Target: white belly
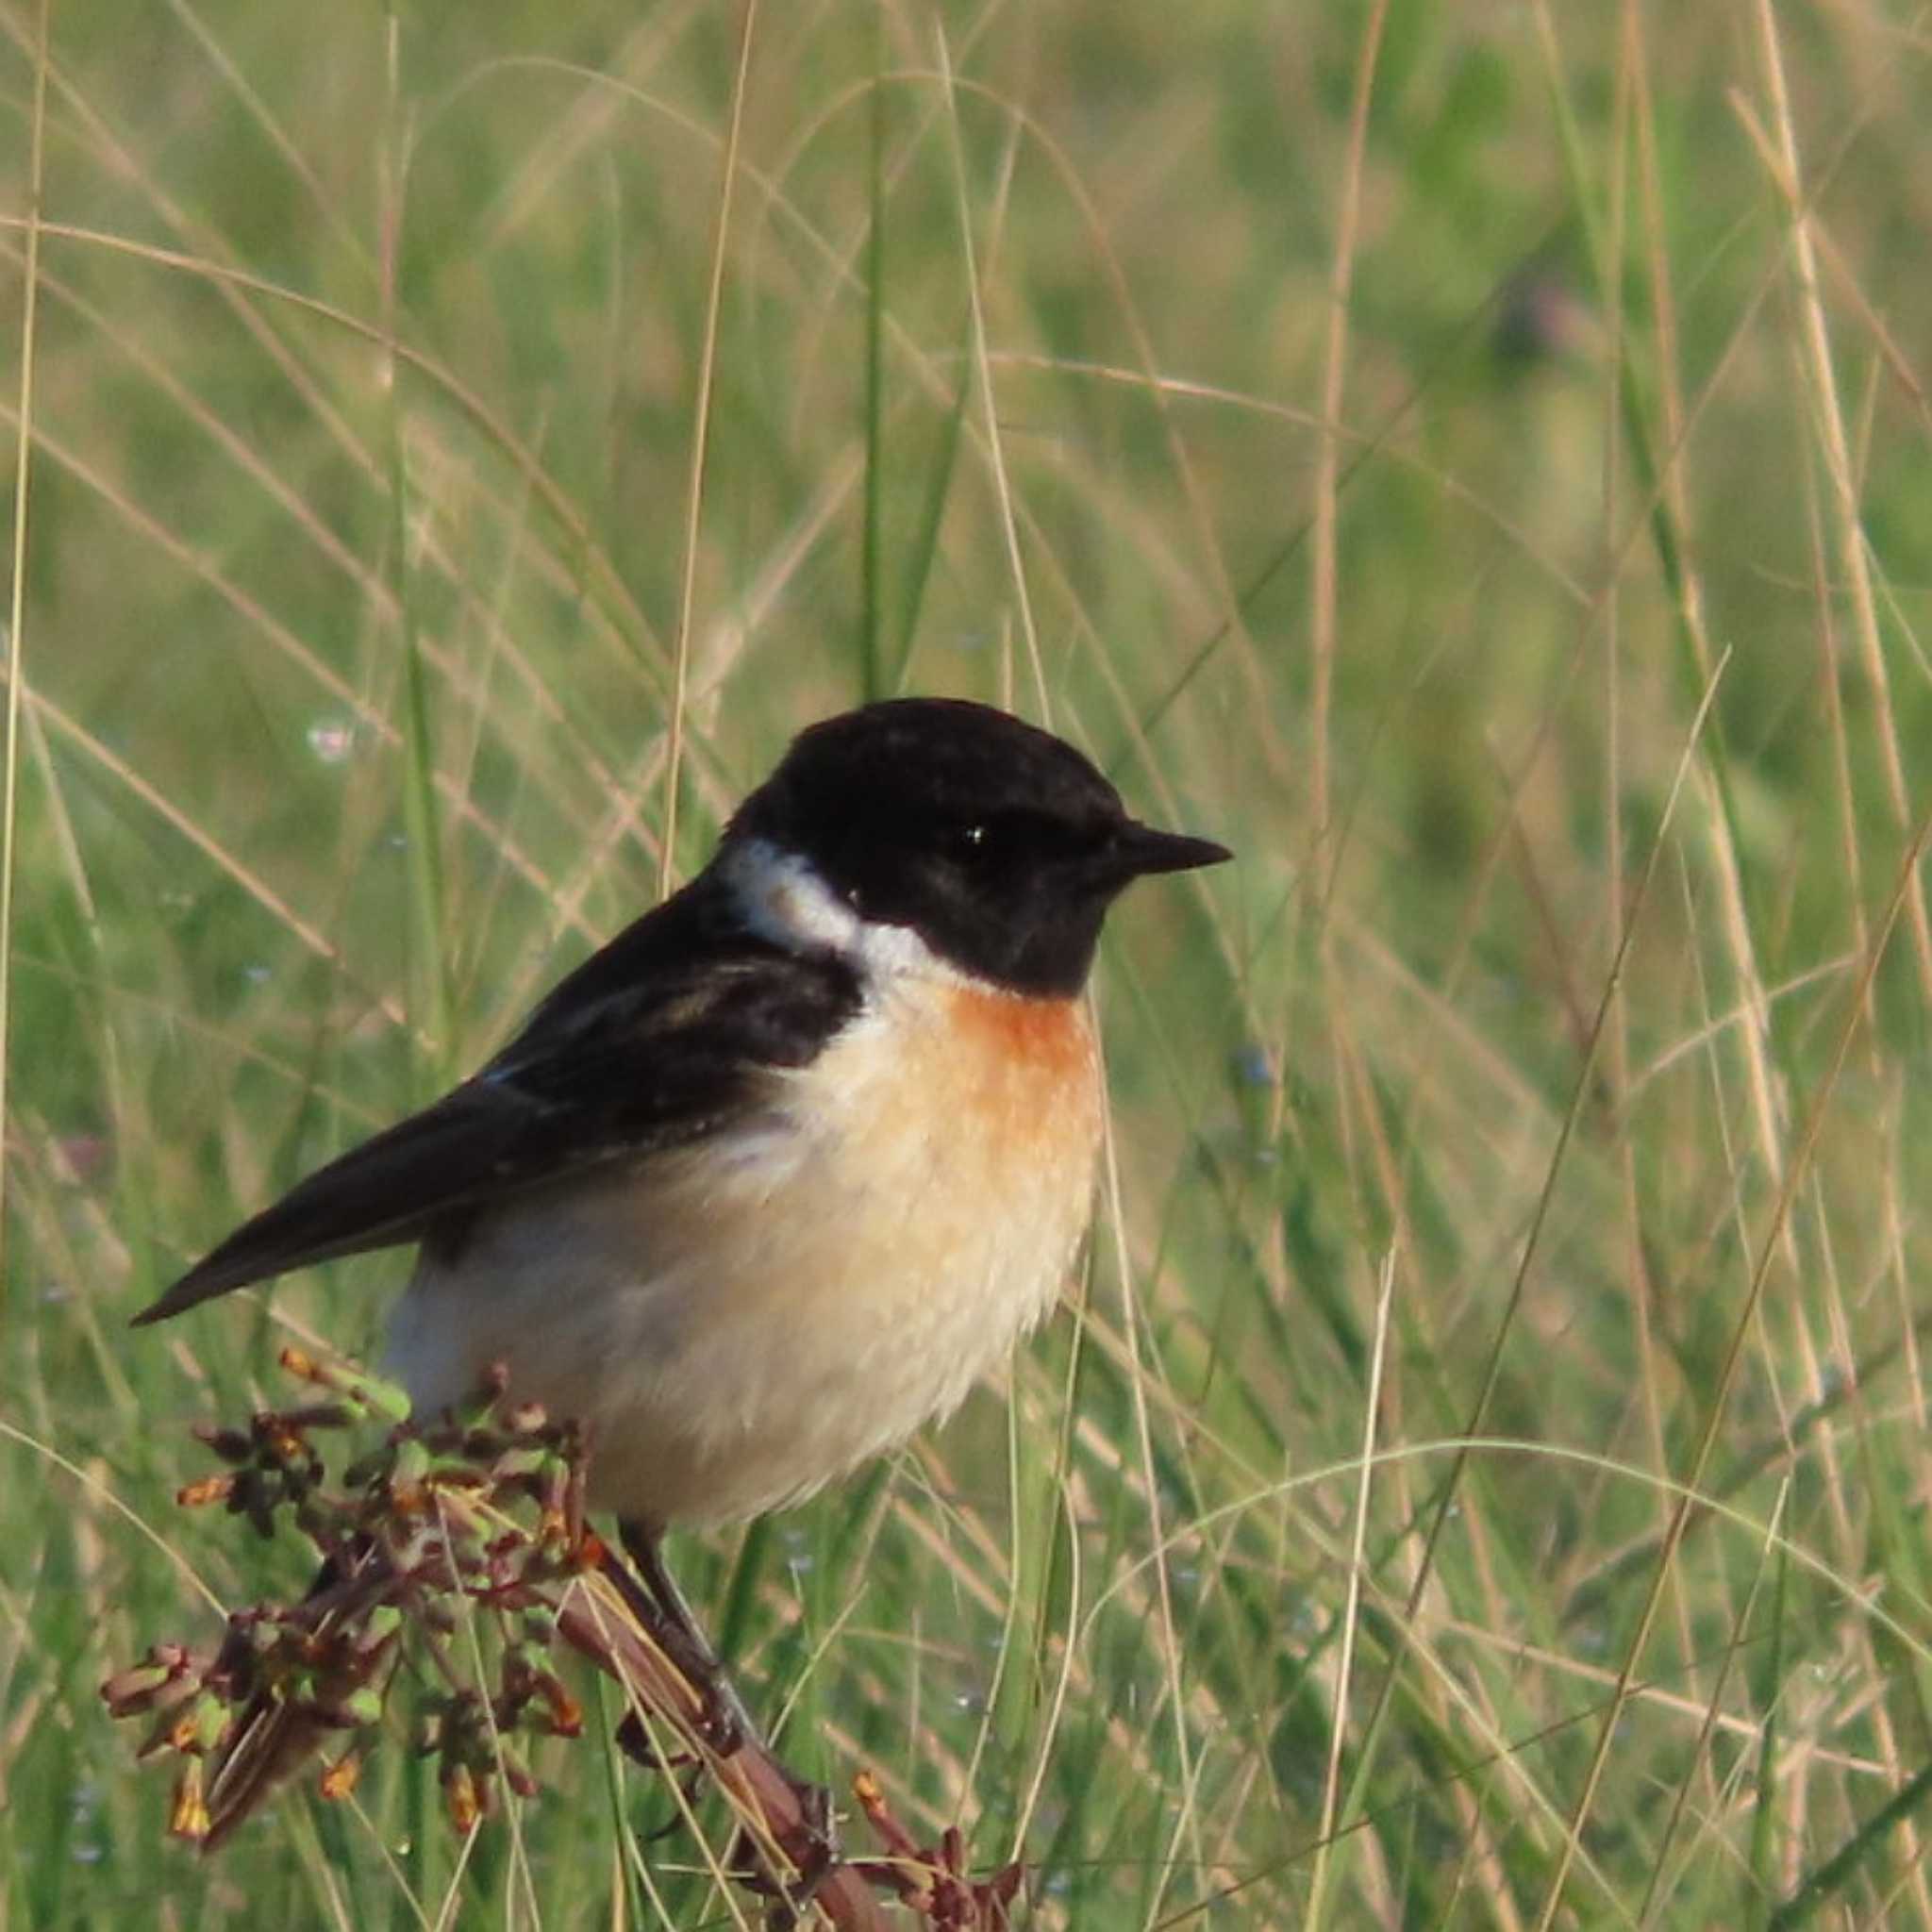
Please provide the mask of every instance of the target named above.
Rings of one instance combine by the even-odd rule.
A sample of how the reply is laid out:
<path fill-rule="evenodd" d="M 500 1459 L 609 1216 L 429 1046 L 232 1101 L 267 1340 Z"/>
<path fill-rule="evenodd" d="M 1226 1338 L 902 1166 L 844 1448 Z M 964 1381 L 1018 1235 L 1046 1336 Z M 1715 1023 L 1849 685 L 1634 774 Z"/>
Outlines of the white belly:
<path fill-rule="evenodd" d="M 800 1496 L 947 1412 L 1053 1302 L 1086 1224 L 1102 1106 L 1098 1061 L 1083 1008 L 1072 1002 L 1023 1000 L 945 980 L 901 978 L 807 1071 L 776 1076 L 771 1111 L 724 1141 L 518 1196 L 480 1221 L 452 1262 L 425 1256 L 393 1319 L 389 1360 L 420 1407 L 438 1407 L 473 1390 L 491 1360 L 508 1364 L 513 1391 L 590 1427 L 591 1503 L 655 1524 L 741 1518 Z"/>

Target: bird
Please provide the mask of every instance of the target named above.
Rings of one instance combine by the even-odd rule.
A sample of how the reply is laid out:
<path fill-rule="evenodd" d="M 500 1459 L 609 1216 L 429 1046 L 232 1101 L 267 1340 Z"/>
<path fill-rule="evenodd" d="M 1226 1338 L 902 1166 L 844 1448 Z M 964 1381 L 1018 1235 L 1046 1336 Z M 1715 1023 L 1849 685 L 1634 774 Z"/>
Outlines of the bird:
<path fill-rule="evenodd" d="M 1223 844 L 1141 824 L 1093 762 L 1064 740 L 991 706 L 916 696 L 875 702 L 809 725 L 731 816 L 704 869 L 563 978 L 501 1052 L 441 1098 L 325 1164 L 230 1234 L 133 1319 L 151 1324 L 241 1287 L 363 1251 L 415 1245 L 418 1258 L 390 1323 L 386 1366 L 422 1414 L 462 1401 L 501 1363 L 509 1393 L 585 1430 L 588 1506 L 611 1511 L 658 1603 L 692 1624 L 658 1552 L 667 1529 L 744 1520 L 795 1502 L 947 1415 L 1050 1309 L 1074 1264 L 1089 1218 L 1104 1111 L 1103 1062 L 1085 992 L 1107 910 L 1135 878 L 1214 865 L 1233 856 Z"/>

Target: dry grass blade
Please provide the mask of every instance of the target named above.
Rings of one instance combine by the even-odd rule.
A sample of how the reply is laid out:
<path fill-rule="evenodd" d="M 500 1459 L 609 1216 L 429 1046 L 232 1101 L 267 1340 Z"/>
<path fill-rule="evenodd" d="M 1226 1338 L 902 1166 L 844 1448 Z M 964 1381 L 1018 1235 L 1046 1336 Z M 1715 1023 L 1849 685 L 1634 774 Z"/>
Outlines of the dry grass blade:
<path fill-rule="evenodd" d="M 4 791 L 0 797 L 0 1137 L 4 1137 L 8 1118 L 19 774 L 25 631 L 29 483 L 33 442 L 35 355 L 39 293 L 46 94 L 48 0 L 40 0 L 36 20 L 34 78 L 30 124 L 30 152 L 11 533 L 9 594 L 6 643 L 7 676 Z M 0 1264 L 6 1259 L 7 1163 L 0 1161 Z M 0 1266 L 0 1307 L 4 1307 L 6 1271 Z"/>

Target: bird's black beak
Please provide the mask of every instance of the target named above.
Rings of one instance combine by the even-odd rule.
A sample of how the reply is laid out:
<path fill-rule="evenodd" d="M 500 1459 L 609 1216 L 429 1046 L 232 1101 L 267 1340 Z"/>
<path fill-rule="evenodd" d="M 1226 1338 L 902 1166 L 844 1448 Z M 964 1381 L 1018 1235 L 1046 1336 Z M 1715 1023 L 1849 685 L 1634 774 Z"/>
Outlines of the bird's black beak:
<path fill-rule="evenodd" d="M 1130 820 L 1116 836 L 1108 853 L 1109 866 L 1123 881 L 1133 877 L 1190 870 L 1228 861 L 1234 854 L 1217 842 L 1190 836 L 1165 832 Z"/>

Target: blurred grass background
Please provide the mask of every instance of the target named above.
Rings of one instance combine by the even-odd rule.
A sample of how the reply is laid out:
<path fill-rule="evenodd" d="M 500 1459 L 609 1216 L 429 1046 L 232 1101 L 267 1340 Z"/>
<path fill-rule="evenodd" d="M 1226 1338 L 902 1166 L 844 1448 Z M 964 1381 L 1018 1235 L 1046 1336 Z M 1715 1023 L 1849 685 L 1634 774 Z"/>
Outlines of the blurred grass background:
<path fill-rule="evenodd" d="M 1923 1294 L 1932 963 L 1916 844 L 1932 788 L 1932 484 L 1924 346 L 1932 328 L 1932 46 L 1916 10 L 1879 5 L 824 5 L 757 12 L 699 3 L 327 9 L 140 0 L 36 8 L 0 3 L 6 422 L 30 428 L 16 680 L 0 1441 L 0 1921 L 17 1926 L 739 1924 L 645 1783 L 559 1749 L 543 1796 L 458 1853 L 425 1773 L 395 1757 L 344 1807 L 293 1795 L 208 1867 L 164 1840 L 165 1779 L 137 1771 L 94 1687 L 158 1635 L 213 1635 L 183 1564 L 233 1602 L 298 1582 L 304 1560 L 172 1505 L 204 1463 L 185 1425 L 275 1398 L 285 1322 L 365 1348 L 403 1261 L 365 1258 L 136 1339 L 125 1317 L 277 1186 L 478 1060 L 554 976 L 702 860 L 720 817 L 805 721 L 896 689 L 1003 698 L 1088 746 L 1144 812 L 1236 845 L 1239 868 L 1138 891 L 1113 923 L 1102 975 L 1118 1152 L 1079 1304 L 1020 1363 L 1012 1424 L 991 1398 L 891 1466 L 751 1532 L 683 1540 L 677 1558 L 804 1766 L 838 1783 L 871 1763 L 919 1830 L 962 1822 L 982 1865 L 1024 1855 L 1041 1926 L 1932 1924 L 1919 1805 L 1932 1773 Z M 38 248 L 30 384 L 21 374 L 29 248 Z"/>

